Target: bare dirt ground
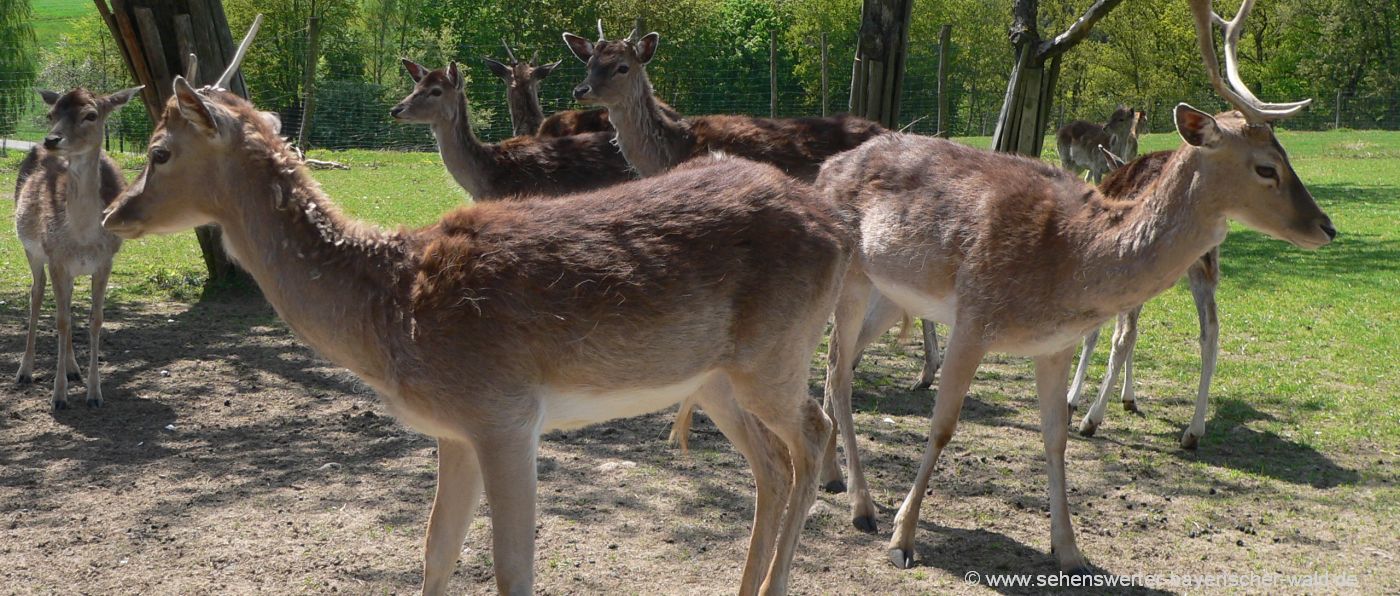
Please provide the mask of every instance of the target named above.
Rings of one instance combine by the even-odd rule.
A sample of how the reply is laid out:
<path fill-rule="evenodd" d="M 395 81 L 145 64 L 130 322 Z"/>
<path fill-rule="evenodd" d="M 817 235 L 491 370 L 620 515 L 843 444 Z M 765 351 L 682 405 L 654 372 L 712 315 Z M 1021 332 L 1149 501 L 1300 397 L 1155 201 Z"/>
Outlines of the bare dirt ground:
<path fill-rule="evenodd" d="M 363 384 L 311 355 L 256 297 L 209 298 L 196 304 L 112 305 L 103 349 L 105 409 L 82 407 L 82 384 L 71 386 L 74 409 L 53 414 L 49 408 L 53 363 L 52 315 L 45 312 L 35 385 L 0 389 L 0 594 L 416 593 L 420 579 L 421 543 L 435 479 L 434 443 L 394 423 Z M 1397 521 L 1395 451 L 1371 446 L 1326 453 L 1248 425 L 1263 415 L 1240 403 L 1219 404 L 1200 453 L 1183 452 L 1175 446 L 1194 388 L 1160 387 L 1144 378 L 1139 394 L 1145 417 L 1129 416 L 1115 406 L 1097 439 L 1071 438 L 1068 457 L 1070 499 L 1080 547 L 1099 568 L 1113 574 L 1326 573 L 1355 575 L 1358 588 L 1253 589 L 1249 592 L 1396 592 L 1400 587 L 1400 525 Z M 874 536 L 851 528 L 845 495 L 822 494 L 803 536 L 793 574 L 794 593 L 899 594 L 990 591 L 964 582 L 965 573 L 1053 573 L 1042 449 L 1029 365 L 1020 359 L 990 359 L 981 371 L 922 513 L 915 569 L 896 571 L 883 555 L 894 512 L 912 480 L 934 395 L 901 388 L 915 374 L 913 354 L 899 354 L 887 341 L 863 362 L 857 390 L 858 430 L 882 525 Z M 739 577 L 752 509 L 751 477 L 741 459 L 702 415 L 687 457 L 664 442 L 671 415 L 662 413 L 547 437 L 541 458 L 536 591 L 549 594 L 732 593 Z M 471 531 L 451 588 L 458 593 L 493 593 L 487 505 Z M 24 304 L 0 304 L 0 373 L 13 374 L 22 348 Z M 75 336 L 83 361 L 86 335 L 81 322 Z M 1261 460 L 1290 462 L 1259 474 Z M 814 366 L 812 392 L 819 395 L 821 375 Z M 1001 588 L 1004 593 L 1047 591 Z"/>

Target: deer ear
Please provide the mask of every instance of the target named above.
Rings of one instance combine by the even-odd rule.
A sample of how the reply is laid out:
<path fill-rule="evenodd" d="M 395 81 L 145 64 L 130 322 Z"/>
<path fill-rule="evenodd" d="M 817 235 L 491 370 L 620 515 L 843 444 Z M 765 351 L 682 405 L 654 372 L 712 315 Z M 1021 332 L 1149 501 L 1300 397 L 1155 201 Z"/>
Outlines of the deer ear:
<path fill-rule="evenodd" d="M 655 32 L 651 32 L 641 38 L 636 45 L 636 54 L 639 61 L 643 64 L 649 63 L 653 57 L 659 43 L 659 33 Z"/>
<path fill-rule="evenodd" d="M 175 96 L 179 112 L 184 119 L 205 134 L 211 137 L 218 135 L 217 122 L 214 115 L 214 108 L 208 104 L 184 78 L 185 77 L 176 75 L 173 83 Z"/>
<path fill-rule="evenodd" d="M 548 77 L 558 67 L 562 64 L 563 60 L 560 60 L 553 63 L 542 65 L 534 69 L 530 75 L 536 80 L 542 80 Z"/>
<path fill-rule="evenodd" d="M 453 87 L 459 90 L 464 89 L 464 82 L 462 78 L 457 64 L 455 61 L 451 61 L 447 70 L 447 75 L 449 83 L 453 85 Z"/>
<path fill-rule="evenodd" d="M 101 100 L 103 111 L 109 113 L 118 109 L 126 104 L 139 92 L 145 87 L 142 85 L 118 91 L 109 95 Z"/>
<path fill-rule="evenodd" d="M 1174 116 L 1178 132 L 1187 143 L 1199 147 L 1213 147 L 1219 139 L 1220 131 L 1214 118 L 1208 114 L 1184 103 L 1179 103 L 1174 110 Z"/>
<path fill-rule="evenodd" d="M 41 96 L 43 100 L 46 104 L 51 106 L 55 104 L 61 96 L 61 94 L 56 92 L 40 89 L 35 89 Z"/>
<path fill-rule="evenodd" d="M 401 61 L 405 69 L 415 83 L 419 81 L 428 74 L 429 70 L 421 65 L 406 58 L 402 58 Z"/>
<path fill-rule="evenodd" d="M 497 76 L 508 81 L 512 78 L 512 69 L 504 64 L 488 57 L 484 57 L 483 59 L 490 71 Z"/>
<path fill-rule="evenodd" d="M 566 32 L 563 35 L 563 39 L 573 55 L 581 61 L 586 63 L 590 60 L 594 53 L 594 44 L 585 38 Z"/>
<path fill-rule="evenodd" d="M 272 129 L 275 134 L 280 134 L 281 130 L 282 122 L 279 115 L 277 113 L 269 111 L 262 111 L 258 113 Z"/>

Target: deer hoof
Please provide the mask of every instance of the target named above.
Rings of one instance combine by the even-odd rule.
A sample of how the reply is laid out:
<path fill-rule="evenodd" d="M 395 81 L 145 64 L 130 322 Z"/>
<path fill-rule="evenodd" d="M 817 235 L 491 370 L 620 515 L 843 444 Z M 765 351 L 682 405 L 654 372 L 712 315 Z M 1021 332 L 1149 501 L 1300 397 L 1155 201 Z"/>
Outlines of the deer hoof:
<path fill-rule="evenodd" d="M 846 485 L 843 480 L 837 479 L 826 483 L 822 487 L 825 492 L 832 493 L 844 493 L 847 489 Z"/>
<path fill-rule="evenodd" d="M 909 391 L 916 391 L 925 390 L 929 389 L 932 385 L 932 379 L 920 379 L 914 383 L 909 387 Z"/>
<path fill-rule="evenodd" d="M 1183 436 L 1181 440 L 1181 448 L 1188 450 L 1196 450 L 1198 446 L 1198 442 L 1200 437 L 1188 430 Z"/>
<path fill-rule="evenodd" d="M 875 518 L 872 514 L 865 516 L 857 516 L 852 519 L 855 528 L 863 532 L 874 534 L 877 530 L 877 523 Z"/>
<path fill-rule="evenodd" d="M 68 409 L 69 405 L 66 399 L 55 399 L 52 401 L 53 411 L 60 411 Z"/>
<path fill-rule="evenodd" d="M 18 385 L 27 385 L 32 384 L 33 380 L 32 374 L 28 372 L 18 372 L 15 377 L 15 383 Z"/>
<path fill-rule="evenodd" d="M 1087 419 L 1082 422 L 1078 431 L 1081 436 L 1086 437 L 1093 437 L 1096 432 L 1099 424 Z"/>
<path fill-rule="evenodd" d="M 90 408 L 99 408 L 103 406 L 104 402 L 103 398 L 99 395 L 97 396 L 89 396 L 86 401 L 86 405 Z"/>
<path fill-rule="evenodd" d="M 887 554 L 889 561 L 896 567 L 900 569 L 910 569 L 913 565 L 912 550 L 907 550 L 900 548 L 890 548 Z"/>
<path fill-rule="evenodd" d="M 1126 401 L 1122 402 L 1124 410 L 1128 412 L 1135 413 L 1141 413 L 1135 401 Z"/>

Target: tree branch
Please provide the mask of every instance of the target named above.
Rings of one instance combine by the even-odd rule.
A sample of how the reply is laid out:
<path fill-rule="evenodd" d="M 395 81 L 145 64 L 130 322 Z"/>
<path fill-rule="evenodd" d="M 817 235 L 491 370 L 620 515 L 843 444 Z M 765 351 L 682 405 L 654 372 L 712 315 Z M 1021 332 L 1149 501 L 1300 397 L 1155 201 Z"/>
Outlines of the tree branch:
<path fill-rule="evenodd" d="M 1073 47 L 1086 38 L 1096 24 L 1123 0 L 1098 0 L 1067 30 L 1053 39 L 1040 44 L 1037 54 L 1038 59 L 1042 62 L 1063 53 Z"/>

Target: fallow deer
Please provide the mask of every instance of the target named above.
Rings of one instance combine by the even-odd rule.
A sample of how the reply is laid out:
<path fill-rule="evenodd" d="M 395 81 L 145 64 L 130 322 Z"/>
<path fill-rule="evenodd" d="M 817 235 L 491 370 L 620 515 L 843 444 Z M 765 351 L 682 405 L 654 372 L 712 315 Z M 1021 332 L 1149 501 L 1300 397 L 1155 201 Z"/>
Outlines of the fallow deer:
<path fill-rule="evenodd" d="M 1220 275 L 1219 246 L 1213 248 L 1188 268 L 1187 276 L 1198 314 L 1202 366 L 1194 415 L 1180 442 L 1183 448 L 1194 449 L 1203 435 L 1210 386 L 1218 353 L 1219 324 L 1216 307 L 1215 294 Z M 1120 372 L 1125 376 L 1121 399 L 1125 411 L 1137 412 L 1132 367 L 1139 317 L 1142 309 L 1141 304 L 1125 313 L 1120 313 L 1115 326 L 1107 372 L 1097 398 L 1078 428 L 1081 435 L 1092 436 L 1103 421 L 1109 395 L 1115 386 Z M 1154 152 L 1126 164 L 1104 148 L 1105 158 L 1115 167 L 1104 179 L 1099 187 L 1103 195 L 1110 198 L 1132 198 L 1159 176 L 1172 156 L 1170 151 Z M 1088 364 L 1100 333 L 1097 327 L 1086 336 L 1068 397 L 1070 408 L 1077 408 L 1080 403 Z"/>
<path fill-rule="evenodd" d="M 612 133 L 598 132 L 558 138 L 519 136 L 494 144 L 483 143 L 474 135 L 462 77 L 455 61 L 445 68 L 430 70 L 405 58 L 402 63 L 415 83 L 414 90 L 390 111 L 398 122 L 428 123 L 437 141 L 444 164 L 455 180 L 476 201 L 535 195 L 552 196 L 601 188 L 633 179 L 634 172 L 612 141 Z"/>
<path fill-rule="evenodd" d="M 1104 125 L 1097 124 L 1082 120 L 1075 120 L 1061 128 L 1056 135 L 1058 151 L 1063 168 L 1076 173 L 1087 171 L 1091 180 L 1097 184 L 1111 168 L 1108 162 L 1097 147 L 1102 146 L 1125 161 L 1132 161 L 1136 156 L 1139 112 L 1125 106 L 1119 106 Z"/>
<path fill-rule="evenodd" d="M 72 342 L 71 311 L 73 289 L 76 276 L 91 275 L 91 305 L 89 324 L 89 355 L 86 404 L 91 408 L 103 405 L 99 368 L 99 350 L 106 286 L 121 239 L 102 228 L 101 217 L 104 208 L 120 194 L 125 182 L 117 165 L 101 149 L 106 118 L 127 103 L 142 87 L 135 87 L 100 97 L 81 87 L 63 93 L 39 91 L 49 109 L 47 117 L 51 127 L 41 146 L 33 147 L 20 167 L 16 191 L 16 231 L 23 246 L 32 277 L 29 318 L 25 349 L 15 382 L 30 384 L 35 357 L 37 324 L 46 284 L 45 265 L 52 276 L 56 306 L 57 349 L 52 406 L 56 410 L 68 408 L 68 380 L 81 380 Z"/>
<path fill-rule="evenodd" d="M 854 249 L 853 231 L 831 202 L 770 166 L 737 159 L 697 162 L 663 176 L 569 197 L 482 203 L 453 211 L 435 224 L 415 230 L 384 231 L 342 216 L 277 132 L 276 121 L 233 94 L 212 87 L 198 90 L 176 77 L 173 94 L 150 141 L 148 166 L 108 211 L 103 225 L 124 238 L 170 233 L 207 223 L 219 223 L 228 249 L 258 283 L 270 303 L 297 335 L 335 364 L 347 368 L 375 389 L 401 422 L 438 440 L 438 486 L 427 528 L 423 593 L 444 593 L 483 491 L 491 506 L 492 557 L 497 586 L 502 594 L 532 594 L 538 449 L 541 433 L 659 410 L 689 397 L 698 401 L 749 461 L 758 487 L 754 523 L 739 593 L 783 593 L 807 510 L 815 499 L 817 466 L 833 425 L 807 390 L 808 367 Z"/>
<path fill-rule="evenodd" d="M 950 324 L 927 446 L 915 481 L 897 515 L 887 556 L 899 568 L 912 565 L 919 510 L 937 460 L 953 434 L 962 404 L 979 363 L 989 350 L 1033 357 L 1048 473 L 1052 552 L 1063 570 L 1080 570 L 1088 565 L 1075 543 L 1066 494 L 1064 460 L 1069 414 L 1064 399 L 1073 347 L 1089 330 L 1172 286 L 1200 257 L 1224 240 L 1230 219 L 1307 249 L 1329 244 L 1337 232 L 1293 170 L 1269 123 L 1300 111 L 1308 101 L 1273 105 L 1257 100 L 1239 78 L 1235 58 L 1238 30 L 1254 2 L 1245 0 L 1238 16 L 1226 23 L 1212 12 L 1209 0 L 1191 0 L 1200 50 L 1214 89 L 1238 110 L 1213 117 L 1182 103 L 1175 109 L 1175 125 L 1184 141 L 1163 166 L 1162 174 L 1128 200 L 1111 199 L 1067 171 L 1033 159 L 974 149 L 942 139 L 896 134 L 885 135 L 828 161 L 816 184 L 857 220 L 862 239 L 837 303 L 828 361 L 827 397 L 834 402 L 838 426 L 849 447 L 856 444 L 851 416 L 852 364 L 860 350 L 858 341 L 870 298 L 894 302 L 898 310 Z M 858 526 L 874 527 L 874 511 L 854 447 L 846 451 L 853 491 L 853 516 Z M 1212 19 L 1225 24 L 1228 85 L 1222 78 L 1214 50 Z"/>
<path fill-rule="evenodd" d="M 508 44 L 502 40 L 509 62 L 503 63 L 488 57 L 482 58 L 490 71 L 506 84 L 507 103 L 515 136 L 534 136 L 541 130 L 541 125 L 545 120 L 539 98 L 539 85 L 546 78 L 561 64 L 562 60 L 537 66 L 538 52 L 529 61 L 519 61 Z"/>
<path fill-rule="evenodd" d="M 545 118 L 535 134 L 540 137 L 561 137 L 592 132 L 615 132 L 610 121 L 607 109 L 589 109 L 587 110 L 565 110 L 557 112 Z"/>

